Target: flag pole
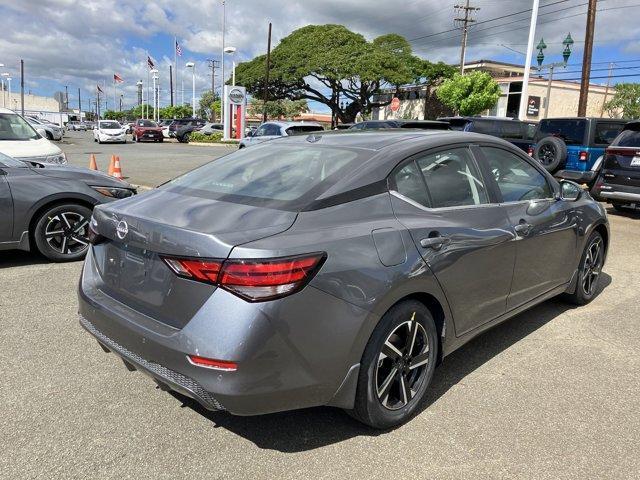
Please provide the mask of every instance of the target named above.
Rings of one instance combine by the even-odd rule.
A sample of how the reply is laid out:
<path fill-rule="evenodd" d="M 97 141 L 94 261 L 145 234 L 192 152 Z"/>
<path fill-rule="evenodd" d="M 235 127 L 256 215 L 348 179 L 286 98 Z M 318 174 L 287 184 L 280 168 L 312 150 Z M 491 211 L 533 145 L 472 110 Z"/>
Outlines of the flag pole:
<path fill-rule="evenodd" d="M 172 85 L 175 85 L 177 90 L 177 36 L 174 35 L 174 66 L 175 82 L 173 81 L 174 79 L 172 78 Z M 174 103 L 174 99 L 173 94 L 174 96 L 173 86 L 171 89 L 171 104 L 173 107 Z M 177 105 L 177 93 L 176 96 L 176 102 L 175 102 Z"/>

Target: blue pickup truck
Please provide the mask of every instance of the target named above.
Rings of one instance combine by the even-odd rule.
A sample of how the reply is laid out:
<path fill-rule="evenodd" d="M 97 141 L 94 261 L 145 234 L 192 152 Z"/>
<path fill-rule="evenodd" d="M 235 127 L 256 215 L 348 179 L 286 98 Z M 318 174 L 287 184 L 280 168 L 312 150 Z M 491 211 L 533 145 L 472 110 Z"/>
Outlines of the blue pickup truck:
<path fill-rule="evenodd" d="M 575 181 L 592 186 L 597 177 L 605 150 L 622 130 L 628 120 L 622 119 L 594 118 L 590 117 L 547 118 L 540 121 L 534 138 L 533 155 L 546 169 L 557 177 Z"/>

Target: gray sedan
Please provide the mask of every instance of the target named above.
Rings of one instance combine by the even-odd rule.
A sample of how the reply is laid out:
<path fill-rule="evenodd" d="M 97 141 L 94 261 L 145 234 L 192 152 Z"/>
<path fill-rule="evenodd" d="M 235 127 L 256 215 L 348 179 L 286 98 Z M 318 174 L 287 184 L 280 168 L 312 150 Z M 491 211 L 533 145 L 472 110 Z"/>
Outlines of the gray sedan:
<path fill-rule="evenodd" d="M 82 259 L 88 250 L 88 226 L 93 206 L 129 196 L 135 194 L 135 189 L 127 183 L 101 173 L 87 169 L 67 166 L 61 167 L 43 163 L 22 161 L 0 154 L 0 250 L 9 250 L 14 249 L 38 251 L 52 261 L 68 261 Z"/>
<path fill-rule="evenodd" d="M 96 207 L 90 227 L 92 241 L 79 286 L 80 323 L 107 350 L 120 356 L 130 370 L 139 370 L 153 377 L 160 387 L 192 397 L 208 409 L 250 415 L 322 405 L 339 406 L 367 425 L 385 429 L 402 423 L 423 408 L 434 371 L 443 358 L 485 330 L 561 293 L 570 303 L 585 304 L 596 296 L 609 241 L 609 226 L 604 209 L 574 182 L 557 181 L 517 147 L 494 137 L 462 132 L 398 131 L 297 135 L 236 152 L 179 177 L 147 195 Z"/>

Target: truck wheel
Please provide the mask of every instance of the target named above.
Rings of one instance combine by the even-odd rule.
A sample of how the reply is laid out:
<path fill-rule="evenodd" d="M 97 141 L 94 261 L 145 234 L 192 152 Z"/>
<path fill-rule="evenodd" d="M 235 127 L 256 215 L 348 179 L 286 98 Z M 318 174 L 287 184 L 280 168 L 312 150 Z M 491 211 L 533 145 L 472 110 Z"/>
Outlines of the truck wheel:
<path fill-rule="evenodd" d="M 567 148 L 566 144 L 562 139 L 555 137 L 545 137 L 538 142 L 534 151 L 534 158 L 538 160 L 546 170 L 552 173 L 558 170 L 561 165 L 566 161 L 567 155 Z"/>

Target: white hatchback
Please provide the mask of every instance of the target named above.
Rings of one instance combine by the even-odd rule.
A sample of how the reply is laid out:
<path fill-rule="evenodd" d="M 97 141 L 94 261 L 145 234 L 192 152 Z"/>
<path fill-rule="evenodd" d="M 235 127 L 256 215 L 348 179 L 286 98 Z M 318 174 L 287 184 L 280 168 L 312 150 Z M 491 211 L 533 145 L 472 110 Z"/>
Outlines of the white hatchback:
<path fill-rule="evenodd" d="M 54 164 L 67 164 L 66 156 L 59 147 L 55 145 L 45 138 L 46 134 L 44 130 L 38 129 L 38 131 L 21 116 L 10 109 L 0 108 L 0 153 L 20 160 Z"/>
<path fill-rule="evenodd" d="M 119 122 L 112 120 L 100 120 L 94 128 L 93 130 L 94 140 L 99 143 L 126 143 L 126 132 L 124 127 Z"/>

